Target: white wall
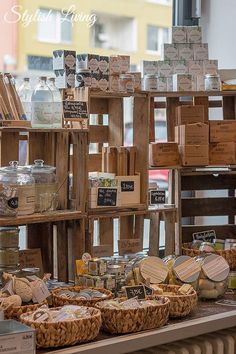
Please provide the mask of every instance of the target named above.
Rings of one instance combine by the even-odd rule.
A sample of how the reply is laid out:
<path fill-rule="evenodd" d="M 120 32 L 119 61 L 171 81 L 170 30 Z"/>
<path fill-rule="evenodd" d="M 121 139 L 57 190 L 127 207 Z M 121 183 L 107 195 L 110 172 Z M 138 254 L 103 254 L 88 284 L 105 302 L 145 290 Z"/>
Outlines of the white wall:
<path fill-rule="evenodd" d="M 202 0 L 202 12 L 201 25 L 203 28 L 203 41 L 209 43 L 209 51 L 210 59 L 219 59 L 219 69 L 229 69 L 236 68 L 236 0 Z"/>

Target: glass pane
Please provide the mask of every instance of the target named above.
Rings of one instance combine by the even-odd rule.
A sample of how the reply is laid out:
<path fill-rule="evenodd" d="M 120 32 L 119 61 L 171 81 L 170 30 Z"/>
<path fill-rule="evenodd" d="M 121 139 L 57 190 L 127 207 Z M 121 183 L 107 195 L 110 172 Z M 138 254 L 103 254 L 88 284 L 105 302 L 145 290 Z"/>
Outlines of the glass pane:
<path fill-rule="evenodd" d="M 148 25 L 147 38 L 147 49 L 153 51 L 158 51 L 158 32 L 159 28 L 156 26 Z"/>
<path fill-rule="evenodd" d="M 68 15 L 64 16 L 65 15 L 61 14 L 61 42 L 71 42 L 72 40 L 72 31 L 71 14 L 69 17 Z"/>
<path fill-rule="evenodd" d="M 48 42 L 57 42 L 57 15 L 58 11 L 52 11 L 54 10 L 40 8 L 40 15 L 41 21 L 38 21 L 38 40 Z"/>

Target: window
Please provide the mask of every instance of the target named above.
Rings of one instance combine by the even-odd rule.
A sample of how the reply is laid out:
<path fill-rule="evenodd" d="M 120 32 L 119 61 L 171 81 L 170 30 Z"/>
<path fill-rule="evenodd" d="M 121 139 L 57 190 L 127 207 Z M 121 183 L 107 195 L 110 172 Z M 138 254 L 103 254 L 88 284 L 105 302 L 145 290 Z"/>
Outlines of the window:
<path fill-rule="evenodd" d="M 147 50 L 153 52 L 157 53 L 161 53 L 162 47 L 164 43 L 168 43 L 169 41 L 170 33 L 169 28 L 163 28 L 152 25 L 148 25 L 147 32 Z"/>
<path fill-rule="evenodd" d="M 172 0 L 145 0 L 148 2 L 156 4 L 161 5 L 171 6 L 172 2 Z"/>
<path fill-rule="evenodd" d="M 38 21 L 38 40 L 43 42 L 54 43 L 71 43 L 72 39 L 72 29 L 71 16 L 64 15 L 62 11 L 42 8 L 40 8 L 40 14 L 41 20 Z"/>

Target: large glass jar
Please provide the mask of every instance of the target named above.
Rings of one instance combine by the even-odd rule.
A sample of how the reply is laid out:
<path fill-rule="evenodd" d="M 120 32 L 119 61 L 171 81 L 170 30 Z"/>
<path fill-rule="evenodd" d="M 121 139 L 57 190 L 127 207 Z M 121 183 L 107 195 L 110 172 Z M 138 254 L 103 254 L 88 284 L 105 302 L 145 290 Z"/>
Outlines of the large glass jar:
<path fill-rule="evenodd" d="M 194 289 L 197 289 L 199 276 L 201 271 L 200 265 L 197 263 L 195 259 L 189 256 L 178 256 L 180 257 L 173 256 L 169 256 L 164 259 L 164 260 L 168 266 L 169 272 L 169 284 L 180 285 L 180 286 L 184 284 L 185 283 L 191 284 Z"/>
<path fill-rule="evenodd" d="M 198 288 L 199 298 L 206 299 L 215 299 L 223 296 L 227 288 L 228 282 L 228 278 L 230 269 L 228 264 L 226 260 L 221 256 L 214 254 L 207 254 L 196 257 L 196 261 L 198 262 L 201 267 L 201 270 Z"/>
<path fill-rule="evenodd" d="M 9 164 L 10 166 L 0 168 L 0 182 L 4 185 L 10 186 L 17 189 L 18 195 L 18 207 L 17 211 L 18 215 L 26 215 L 33 214 L 35 210 L 35 182 L 33 177 L 30 171 L 27 167 L 19 166 L 17 161 L 11 161 Z"/>
<path fill-rule="evenodd" d="M 161 258 L 150 256 L 152 257 L 139 257 L 130 261 L 126 267 L 125 271 L 126 275 L 126 281 L 127 285 L 133 285 L 142 283 L 145 284 L 157 284 L 164 283 L 168 277 L 168 268 Z"/>
<path fill-rule="evenodd" d="M 35 207 L 35 211 L 38 212 L 50 210 L 55 210 L 57 205 L 57 197 L 56 193 L 58 189 L 58 185 L 55 171 L 56 169 L 54 166 L 44 165 L 44 161 L 39 159 L 34 161 L 34 165 L 30 166 L 32 173 L 33 178 L 34 176 L 35 182 L 36 198 Z"/>

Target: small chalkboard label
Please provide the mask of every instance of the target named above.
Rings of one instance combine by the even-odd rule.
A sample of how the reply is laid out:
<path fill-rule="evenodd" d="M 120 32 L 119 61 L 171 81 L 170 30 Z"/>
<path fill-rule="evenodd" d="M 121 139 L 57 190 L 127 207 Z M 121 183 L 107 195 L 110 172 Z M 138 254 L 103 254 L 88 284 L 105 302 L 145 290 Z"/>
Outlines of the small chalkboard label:
<path fill-rule="evenodd" d="M 97 206 L 116 206 L 117 202 L 117 189 L 115 188 L 98 188 L 97 201 Z"/>
<path fill-rule="evenodd" d="M 64 117 L 65 119 L 80 118 L 88 118 L 88 113 L 87 102 L 79 101 L 74 101 L 66 100 L 64 101 L 63 102 L 63 107 Z"/>
<path fill-rule="evenodd" d="M 143 285 L 138 285 L 136 286 L 127 286 L 125 287 L 126 295 L 128 299 L 136 297 L 136 298 L 140 299 L 144 299 L 146 298 L 146 294 L 145 289 Z"/>
<path fill-rule="evenodd" d="M 166 202 L 166 191 L 164 190 L 151 190 L 150 193 L 150 203 L 151 205 L 160 204 L 165 204 Z"/>
<path fill-rule="evenodd" d="M 215 238 L 216 240 L 216 234 L 215 230 L 205 230 L 207 231 L 197 232 L 192 234 L 193 238 L 193 240 L 199 240 L 208 242 L 212 242 Z"/>
<path fill-rule="evenodd" d="M 121 192 L 133 192 L 134 190 L 134 181 L 121 181 Z"/>
<path fill-rule="evenodd" d="M 145 291 L 146 295 L 153 295 L 154 291 L 153 289 L 145 285 Z"/>

